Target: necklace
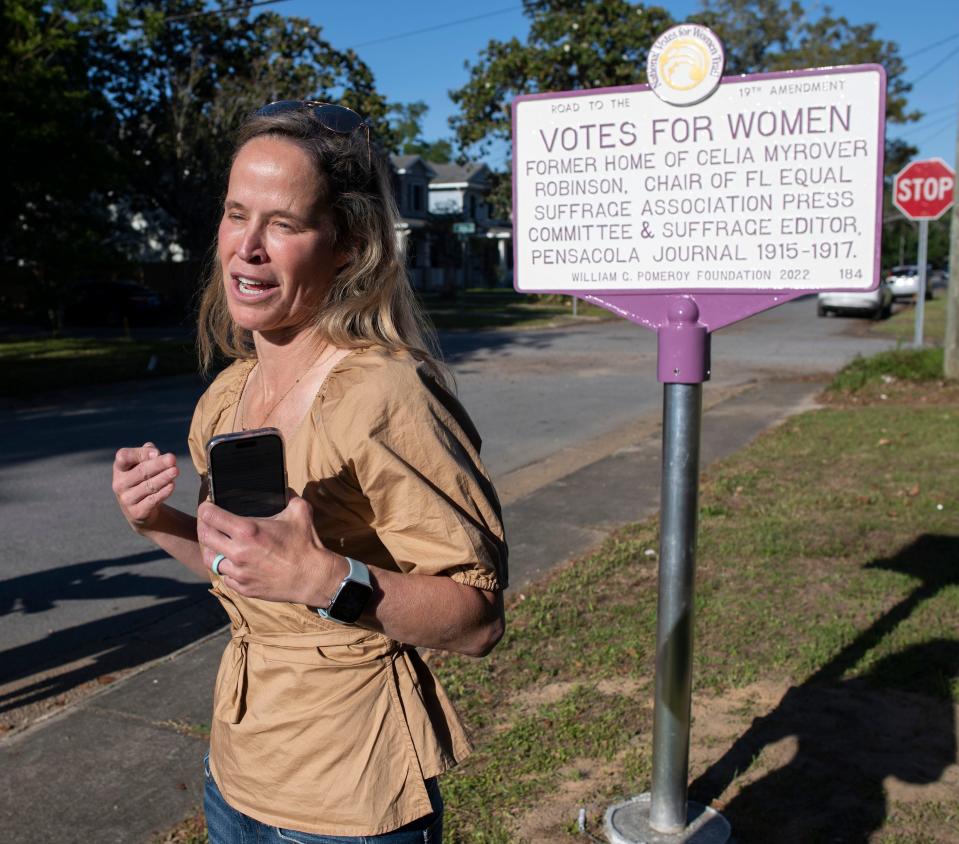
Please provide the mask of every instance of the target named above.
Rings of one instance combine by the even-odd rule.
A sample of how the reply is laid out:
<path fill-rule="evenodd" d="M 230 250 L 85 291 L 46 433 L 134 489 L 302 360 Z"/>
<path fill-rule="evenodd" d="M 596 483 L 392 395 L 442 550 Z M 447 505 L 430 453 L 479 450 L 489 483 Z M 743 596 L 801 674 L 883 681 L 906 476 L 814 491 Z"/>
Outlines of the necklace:
<path fill-rule="evenodd" d="M 321 361 L 325 362 L 330 357 L 325 355 L 327 348 L 324 352 L 313 361 L 294 381 L 289 388 L 287 388 L 277 401 L 274 402 L 262 419 L 257 428 L 262 428 L 284 400 L 288 397 L 293 390 L 303 378 L 315 368 Z M 241 430 L 249 430 L 245 425 L 245 409 L 240 418 L 240 422 L 238 426 Z"/>

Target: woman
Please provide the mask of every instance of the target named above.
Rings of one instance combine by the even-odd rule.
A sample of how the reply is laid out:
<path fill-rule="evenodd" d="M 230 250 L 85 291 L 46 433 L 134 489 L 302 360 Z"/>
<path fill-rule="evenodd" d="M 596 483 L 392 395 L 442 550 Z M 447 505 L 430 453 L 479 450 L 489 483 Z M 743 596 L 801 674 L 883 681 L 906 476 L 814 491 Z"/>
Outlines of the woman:
<path fill-rule="evenodd" d="M 467 737 L 451 705 L 414 648 L 425 647 L 484 656 L 502 636 L 506 557 L 499 504 L 479 457 L 480 440 L 463 408 L 446 388 L 442 369 L 431 356 L 394 239 L 395 207 L 385 164 L 371 147 L 368 125 L 352 111 L 336 105 L 289 101 L 268 105 L 246 120 L 239 134 L 217 239 L 217 260 L 201 299 L 199 338 L 205 366 L 217 350 L 235 360 L 211 385 L 197 405 L 189 437 L 192 458 L 202 481 L 197 519 L 166 504 L 180 473 L 173 455 L 150 444 L 117 452 L 112 487 L 131 527 L 211 582 L 232 621 L 232 635 L 217 676 L 205 802 L 211 844 L 251 840 L 407 842 L 441 840 L 442 805 L 435 779 L 470 752 Z M 268 426 L 279 428 L 285 439 L 290 494 L 287 509 L 271 519 L 242 518 L 216 507 L 206 499 L 206 443 L 213 435 Z M 344 587 L 360 602 L 351 609 L 337 606 Z"/>

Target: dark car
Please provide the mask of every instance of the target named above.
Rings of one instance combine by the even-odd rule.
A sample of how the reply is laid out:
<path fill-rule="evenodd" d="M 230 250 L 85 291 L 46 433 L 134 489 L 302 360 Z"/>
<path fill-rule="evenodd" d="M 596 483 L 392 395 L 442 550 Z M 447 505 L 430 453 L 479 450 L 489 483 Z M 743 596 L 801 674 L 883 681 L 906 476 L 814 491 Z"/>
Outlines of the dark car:
<path fill-rule="evenodd" d="M 949 267 L 946 265 L 942 267 L 934 269 L 930 272 L 927 278 L 927 282 L 932 289 L 947 289 L 949 281 Z"/>
<path fill-rule="evenodd" d="M 64 309 L 64 318 L 68 324 L 81 325 L 120 325 L 125 321 L 132 325 L 143 325 L 156 321 L 162 313 L 162 302 L 160 296 L 154 291 L 137 282 L 124 280 L 82 282 L 75 285 L 68 291 Z"/>

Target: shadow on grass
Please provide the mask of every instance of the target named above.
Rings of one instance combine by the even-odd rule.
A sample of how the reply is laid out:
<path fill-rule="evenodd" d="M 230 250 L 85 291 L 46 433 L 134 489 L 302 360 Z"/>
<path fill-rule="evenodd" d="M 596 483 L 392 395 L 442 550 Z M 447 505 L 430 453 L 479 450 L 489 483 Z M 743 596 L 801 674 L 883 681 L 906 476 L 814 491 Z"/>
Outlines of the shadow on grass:
<path fill-rule="evenodd" d="M 775 841 L 785 844 L 824 841 L 863 844 L 883 825 L 887 814 L 887 788 L 935 783 L 956 759 L 954 708 L 949 696 L 949 681 L 959 675 L 959 639 L 931 639 L 880 659 L 865 676 L 843 680 L 844 675 L 920 606 L 946 588 L 959 584 L 959 536 L 924 535 L 892 557 L 871 562 L 867 567 L 904 573 L 919 581 L 913 591 L 885 613 L 802 684 L 789 690 L 772 713 L 755 720 L 747 732 L 713 765 L 690 785 L 690 798 L 707 803 L 716 799 L 767 750 L 766 764 L 776 764 L 777 756 L 790 757 L 775 769 L 751 781 L 747 772 L 743 788 L 723 807 L 738 844 Z"/>

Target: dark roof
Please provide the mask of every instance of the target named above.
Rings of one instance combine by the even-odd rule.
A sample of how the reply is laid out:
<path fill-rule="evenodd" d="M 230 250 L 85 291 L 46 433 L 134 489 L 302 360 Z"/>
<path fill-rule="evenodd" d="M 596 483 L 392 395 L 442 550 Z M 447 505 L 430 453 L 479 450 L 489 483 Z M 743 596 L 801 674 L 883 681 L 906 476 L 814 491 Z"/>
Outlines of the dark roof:
<path fill-rule="evenodd" d="M 424 168 L 428 175 L 432 176 L 435 172 L 435 165 L 427 161 L 420 156 L 414 154 L 412 155 L 390 155 L 390 161 L 393 167 L 397 170 L 407 171 L 411 169 L 419 162 Z"/>
<path fill-rule="evenodd" d="M 450 183 L 460 183 L 472 181 L 480 182 L 484 181 L 488 170 L 487 165 L 482 163 L 468 163 L 464 165 L 452 164 L 444 164 L 429 162 L 430 167 L 435 171 L 436 175 L 431 181 L 431 185 Z"/>

